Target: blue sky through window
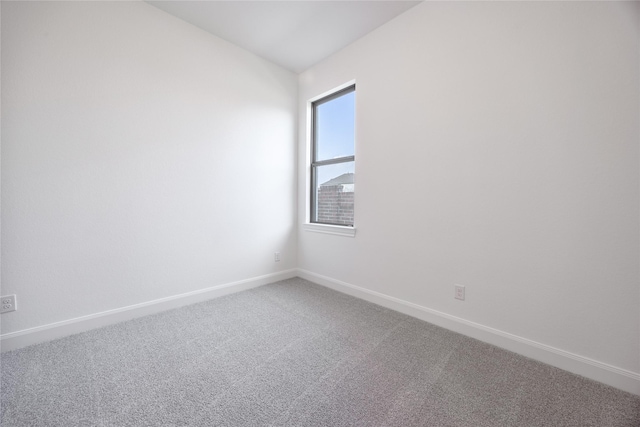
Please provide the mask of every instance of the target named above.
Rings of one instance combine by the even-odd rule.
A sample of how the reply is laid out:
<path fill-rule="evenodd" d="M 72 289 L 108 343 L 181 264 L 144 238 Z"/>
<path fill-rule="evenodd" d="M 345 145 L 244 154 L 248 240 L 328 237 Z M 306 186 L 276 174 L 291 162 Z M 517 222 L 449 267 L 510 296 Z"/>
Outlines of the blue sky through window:
<path fill-rule="evenodd" d="M 355 125 L 355 92 L 351 92 L 320 105 L 316 106 L 316 140 L 317 148 L 316 161 L 319 161 L 354 155 Z M 353 173 L 353 163 L 336 164 L 331 167 L 322 167 L 318 169 L 317 185 L 320 185 L 329 180 L 348 172 Z"/>
<path fill-rule="evenodd" d="M 319 105 L 316 108 L 317 143 L 318 149 L 316 160 L 319 161 L 340 157 L 349 156 L 354 154 L 354 114 L 355 92 L 351 92 L 340 97 Z"/>

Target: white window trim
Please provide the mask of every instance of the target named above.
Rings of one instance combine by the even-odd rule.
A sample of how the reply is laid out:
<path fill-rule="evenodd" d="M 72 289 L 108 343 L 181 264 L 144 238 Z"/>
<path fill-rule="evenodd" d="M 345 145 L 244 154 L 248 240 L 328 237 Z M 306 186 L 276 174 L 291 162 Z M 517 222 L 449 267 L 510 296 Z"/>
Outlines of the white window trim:
<path fill-rule="evenodd" d="M 303 224 L 303 230 L 310 232 L 312 232 L 350 237 L 355 237 L 356 231 L 356 227 L 334 225 L 324 224 L 312 223 L 306 222 L 308 223 Z"/>
<path fill-rule="evenodd" d="M 312 98 L 307 101 L 306 110 L 306 168 L 305 172 L 306 176 L 305 183 L 305 223 L 301 225 L 304 231 L 343 236 L 348 237 L 355 237 L 356 231 L 356 226 L 345 226 L 317 223 L 311 223 L 310 195 L 311 179 L 311 141 L 312 137 L 311 132 L 311 117 L 312 103 L 316 101 L 348 87 L 356 84 L 356 79 L 349 81 Z"/>

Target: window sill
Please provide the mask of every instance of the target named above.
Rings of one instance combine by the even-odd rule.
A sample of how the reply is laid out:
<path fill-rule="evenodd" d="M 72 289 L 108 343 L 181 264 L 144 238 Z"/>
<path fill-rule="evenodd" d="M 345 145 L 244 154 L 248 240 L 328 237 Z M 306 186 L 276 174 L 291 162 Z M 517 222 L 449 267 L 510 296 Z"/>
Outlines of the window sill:
<path fill-rule="evenodd" d="M 355 237 L 356 230 L 355 227 L 342 226 L 334 225 L 311 223 L 304 223 L 303 226 L 303 230 L 313 232 L 351 237 Z"/>

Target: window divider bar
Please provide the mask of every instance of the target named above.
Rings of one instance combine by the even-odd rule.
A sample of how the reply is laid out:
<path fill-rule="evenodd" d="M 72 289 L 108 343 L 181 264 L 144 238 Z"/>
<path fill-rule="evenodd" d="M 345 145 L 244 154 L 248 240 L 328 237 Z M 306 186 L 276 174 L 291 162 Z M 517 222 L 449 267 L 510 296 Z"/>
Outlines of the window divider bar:
<path fill-rule="evenodd" d="M 337 158 L 318 161 L 312 163 L 312 166 L 322 166 L 341 163 L 350 162 L 355 161 L 355 156 L 353 156 L 355 155 Z"/>

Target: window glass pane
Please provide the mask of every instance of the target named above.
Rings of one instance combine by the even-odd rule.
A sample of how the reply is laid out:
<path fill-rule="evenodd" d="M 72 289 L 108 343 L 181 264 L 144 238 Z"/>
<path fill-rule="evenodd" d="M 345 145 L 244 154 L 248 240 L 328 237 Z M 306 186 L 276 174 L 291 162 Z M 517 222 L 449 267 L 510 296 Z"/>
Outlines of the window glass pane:
<path fill-rule="evenodd" d="M 316 202 L 313 222 L 342 225 L 353 225 L 354 211 L 354 162 L 343 163 L 314 167 L 316 180 L 315 197 Z"/>
<path fill-rule="evenodd" d="M 319 161 L 354 155 L 354 114 L 355 92 L 350 92 L 342 96 L 320 104 L 315 107 L 316 156 L 314 161 Z"/>

